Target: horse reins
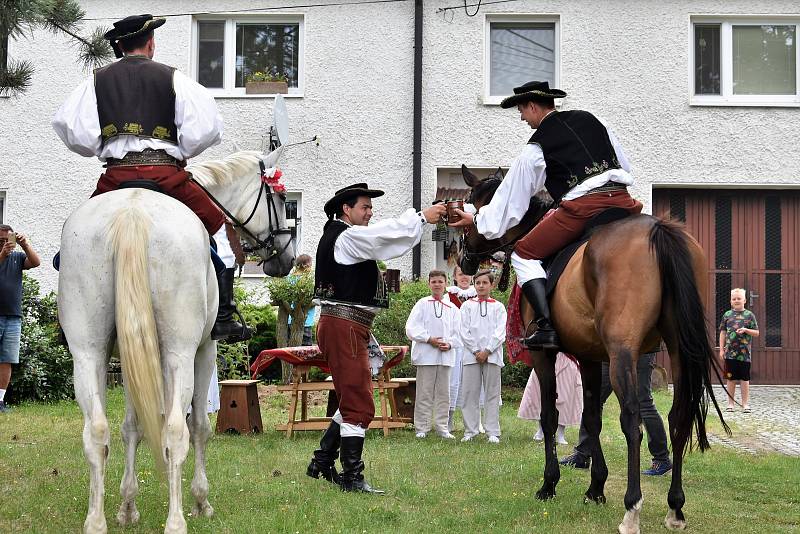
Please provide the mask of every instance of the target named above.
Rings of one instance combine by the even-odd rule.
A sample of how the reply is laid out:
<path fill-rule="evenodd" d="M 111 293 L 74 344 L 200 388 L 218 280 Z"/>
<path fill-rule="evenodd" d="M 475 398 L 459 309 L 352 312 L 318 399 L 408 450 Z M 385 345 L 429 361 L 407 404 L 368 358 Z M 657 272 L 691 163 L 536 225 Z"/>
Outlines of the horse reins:
<path fill-rule="evenodd" d="M 257 253 L 262 250 L 266 251 L 266 256 L 258 264 L 273 260 L 285 251 L 291 243 L 291 239 L 283 246 L 278 249 L 275 245 L 275 238 L 280 235 L 291 234 L 291 229 L 283 228 L 273 229 L 273 212 L 277 226 L 280 220 L 273 196 L 275 194 L 271 186 L 267 184 L 265 173 L 266 169 L 263 161 L 259 160 L 261 183 L 257 199 L 250 214 L 244 222 L 240 221 L 226 208 L 201 184 L 196 180 L 192 179 L 209 197 L 220 210 L 233 222 L 233 226 L 240 228 L 243 233 L 255 242 L 258 246 L 252 247 L 246 244 L 242 249 L 247 253 Z M 256 212 L 262 196 L 266 197 L 268 217 L 269 233 L 263 241 L 245 226 L 252 219 Z"/>

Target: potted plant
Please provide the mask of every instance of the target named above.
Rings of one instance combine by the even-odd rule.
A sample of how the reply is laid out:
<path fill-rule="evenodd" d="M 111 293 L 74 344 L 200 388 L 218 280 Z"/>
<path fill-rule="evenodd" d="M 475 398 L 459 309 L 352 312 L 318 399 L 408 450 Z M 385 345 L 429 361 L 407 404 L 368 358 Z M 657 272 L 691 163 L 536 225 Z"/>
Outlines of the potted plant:
<path fill-rule="evenodd" d="M 288 82 L 286 74 L 274 73 L 268 73 L 257 71 L 247 75 L 245 89 L 247 94 L 288 94 Z"/>

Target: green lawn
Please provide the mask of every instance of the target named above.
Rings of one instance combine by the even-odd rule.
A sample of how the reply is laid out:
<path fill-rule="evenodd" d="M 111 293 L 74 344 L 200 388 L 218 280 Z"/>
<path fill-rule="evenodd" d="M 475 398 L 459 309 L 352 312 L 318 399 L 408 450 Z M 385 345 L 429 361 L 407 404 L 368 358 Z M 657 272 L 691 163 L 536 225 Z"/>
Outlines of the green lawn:
<path fill-rule="evenodd" d="M 503 443 L 493 446 L 482 440 L 466 444 L 432 438 L 416 440 L 411 430 L 395 431 L 387 438 L 371 430 L 365 448 L 368 481 L 389 492 L 384 498 L 342 493 L 326 482 L 306 478 L 304 470 L 320 434 L 306 431 L 291 439 L 271 430 L 259 436 L 215 436 L 209 444 L 208 471 L 211 487 L 210 500 L 217 513 L 213 519 L 187 517 L 191 532 L 409 533 L 444 532 L 534 532 L 585 533 L 614 532 L 623 514 L 625 446 L 618 424 L 618 407 L 612 397 L 605 412 L 603 443 L 611 473 L 606 488 L 607 506 L 584 505 L 582 497 L 590 479 L 587 471 L 563 469 L 556 499 L 542 504 L 532 496 L 540 484 L 543 460 L 542 446 L 532 441 L 532 424 L 516 419 L 516 402 L 507 401 L 502 410 Z M 54 405 L 23 405 L 0 417 L 0 532 L 79 532 L 87 511 L 88 475 L 81 444 L 82 417 L 75 403 L 67 402 Z M 771 454 L 751 456 L 716 447 L 706 454 L 690 453 L 683 476 L 687 502 L 684 509 L 692 532 L 800 532 L 800 459 Z M 162 531 L 167 509 L 167 489 L 155 474 L 149 452 L 140 450 L 139 470 L 141 523 L 125 533 Z M 111 532 L 123 532 L 115 523 L 123 458 L 119 429 L 123 413 L 123 394 L 118 388 L 109 394 L 112 441 L 106 479 L 106 515 Z M 642 517 L 642 532 L 661 532 L 670 478 L 643 478 L 644 506 Z M 285 406 L 280 398 L 273 398 L 261 406 L 266 429 L 285 419 Z M 190 482 L 193 457 L 191 453 L 184 470 L 184 511 L 191 510 Z M 661 393 L 656 399 L 663 414 L 671 399 Z M 568 439 L 574 444 L 578 429 L 568 429 Z M 559 455 L 566 455 L 572 448 L 560 446 Z M 643 464 L 651 459 L 644 453 Z"/>

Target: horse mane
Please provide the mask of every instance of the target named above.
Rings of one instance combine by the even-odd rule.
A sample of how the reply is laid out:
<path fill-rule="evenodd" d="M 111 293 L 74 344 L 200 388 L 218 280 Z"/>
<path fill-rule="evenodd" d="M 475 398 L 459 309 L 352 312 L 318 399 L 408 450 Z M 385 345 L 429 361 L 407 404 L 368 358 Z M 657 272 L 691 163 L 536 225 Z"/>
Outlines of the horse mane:
<path fill-rule="evenodd" d="M 212 160 L 199 163 L 194 163 L 186 167 L 186 170 L 191 173 L 194 179 L 204 186 L 224 185 L 231 182 L 235 178 L 255 173 L 259 167 L 261 159 L 261 152 L 257 151 L 241 151 L 230 155 L 220 160 Z"/>

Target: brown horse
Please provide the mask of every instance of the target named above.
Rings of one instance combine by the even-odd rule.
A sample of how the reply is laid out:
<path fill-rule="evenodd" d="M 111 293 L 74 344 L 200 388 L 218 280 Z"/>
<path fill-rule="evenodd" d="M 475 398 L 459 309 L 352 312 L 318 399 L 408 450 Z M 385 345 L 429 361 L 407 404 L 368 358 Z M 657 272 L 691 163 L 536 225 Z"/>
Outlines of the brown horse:
<path fill-rule="evenodd" d="M 671 529 L 683 529 L 687 525 L 682 510 L 685 500 L 682 484 L 682 462 L 685 451 L 692 446 L 692 426 L 701 452 L 709 447 L 705 427 L 709 398 L 723 420 L 711 387 L 711 370 L 719 376 L 719 368 L 710 342 L 701 295 L 705 293 L 704 254 L 698 243 L 679 225 L 647 215 L 635 215 L 600 227 L 570 260 L 554 291 L 551 302 L 551 312 L 563 349 L 579 358 L 584 388 L 584 420 L 592 448 L 590 485 L 585 494 L 587 502 L 605 503 L 604 488 L 608 472 L 599 441 L 601 426 L 601 362 L 609 361 L 611 384 L 621 406 L 620 421 L 628 446 L 628 483 L 624 501 L 626 512 L 619 529 L 622 534 L 638 533 L 642 496 L 640 484 L 640 443 L 642 438 L 637 390 L 637 358 L 663 340 L 669 352 L 674 388 L 673 404 L 669 414 L 669 430 L 673 453 L 672 481 L 667 500 L 669 507 L 664 526 Z M 542 406 L 541 422 L 545 438 L 546 459 L 543 485 L 535 495 L 542 500 L 554 497 L 560 475 L 554 436 L 558 419 L 556 407 L 555 351 L 532 351 L 535 371 L 541 384 Z M 508 256 L 515 241 L 526 234 L 550 208 L 552 201 L 537 196 L 532 199 L 525 219 L 499 240 L 486 240 L 472 227 L 465 233 L 460 260 L 462 271 L 474 274 L 480 260 L 498 250 L 506 250 Z M 502 179 L 497 173 L 482 181 L 462 166 L 464 180 L 472 189 L 469 202 L 479 209 L 490 201 Z M 533 310 L 522 296 L 524 324 L 533 324 Z"/>

